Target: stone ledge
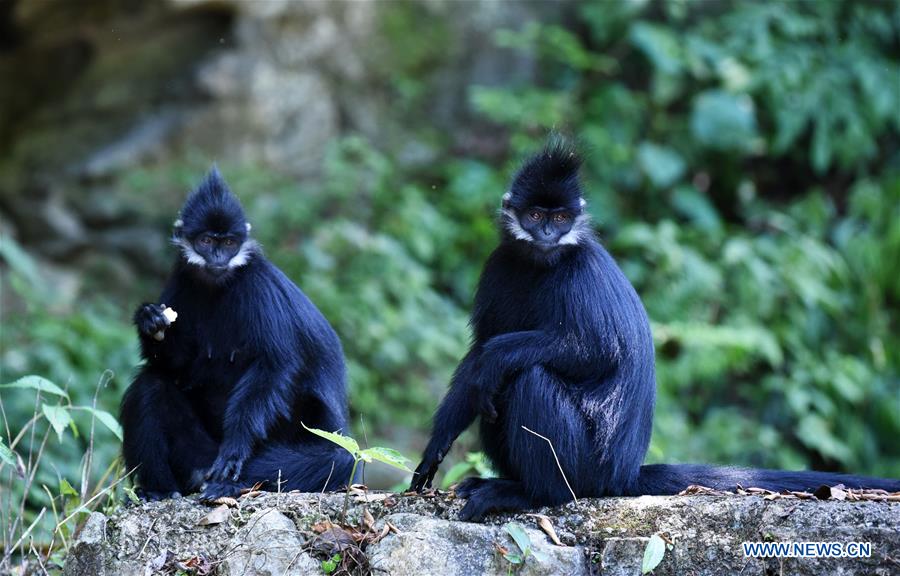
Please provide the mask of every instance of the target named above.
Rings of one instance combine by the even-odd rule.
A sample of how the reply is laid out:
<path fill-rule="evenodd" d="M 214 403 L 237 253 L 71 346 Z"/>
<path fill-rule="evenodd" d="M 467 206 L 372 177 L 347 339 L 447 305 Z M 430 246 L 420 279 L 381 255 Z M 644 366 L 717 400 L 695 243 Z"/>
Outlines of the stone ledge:
<path fill-rule="evenodd" d="M 428 497 L 370 492 L 373 502 L 361 503 L 362 495 L 353 496 L 345 524 L 368 527 L 369 542 L 363 545 L 362 564 L 367 562 L 373 573 L 393 576 L 507 574 L 511 565 L 501 555 L 498 546 L 516 551 L 515 544 L 502 527 L 509 520 L 521 523 L 544 561 L 531 556 L 512 573 L 532 575 L 570 574 L 639 575 L 644 548 L 651 534 L 662 531 L 675 543 L 654 574 L 718 575 L 739 574 L 746 576 L 776 574 L 815 575 L 884 575 L 900 573 L 900 503 L 765 499 L 758 496 L 691 496 L 587 499 L 556 508 L 543 509 L 565 546 L 555 546 L 539 527 L 536 518 L 527 514 L 490 516 L 485 524 L 464 523 L 454 520 L 463 502 L 446 493 Z M 64 572 L 70 576 L 93 576 L 154 573 L 167 558 L 196 564 L 216 574 L 321 574 L 322 540 L 327 535 L 338 548 L 350 541 L 344 531 L 322 534 L 324 522 L 339 520 L 344 499 L 342 494 L 267 493 L 240 499 L 220 523 L 204 526 L 196 524 L 213 510 L 192 497 L 127 507 L 109 517 L 93 513 L 71 549 Z M 741 541 L 872 542 L 871 558 L 761 560 L 743 557 Z"/>

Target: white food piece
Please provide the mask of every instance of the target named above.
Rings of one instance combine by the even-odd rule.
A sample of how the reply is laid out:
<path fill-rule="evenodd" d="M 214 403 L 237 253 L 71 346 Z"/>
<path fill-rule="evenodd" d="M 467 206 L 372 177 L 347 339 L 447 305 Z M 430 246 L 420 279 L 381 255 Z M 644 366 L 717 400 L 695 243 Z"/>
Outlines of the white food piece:
<path fill-rule="evenodd" d="M 170 307 L 166 307 L 162 312 L 170 324 L 176 320 L 178 316 L 177 312 Z"/>
<path fill-rule="evenodd" d="M 176 320 L 178 315 L 171 307 L 166 307 L 162 312 L 169 325 Z M 157 341 L 162 341 L 164 338 L 164 330 L 160 330 L 152 336 Z"/>

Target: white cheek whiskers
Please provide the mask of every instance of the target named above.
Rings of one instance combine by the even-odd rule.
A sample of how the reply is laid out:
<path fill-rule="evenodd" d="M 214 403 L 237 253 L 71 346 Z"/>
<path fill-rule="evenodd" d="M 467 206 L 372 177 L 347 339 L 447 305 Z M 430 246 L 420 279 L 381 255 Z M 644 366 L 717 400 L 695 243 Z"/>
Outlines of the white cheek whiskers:
<path fill-rule="evenodd" d="M 510 209 L 503 208 L 501 211 L 501 215 L 505 227 L 516 239 L 529 242 L 533 242 L 533 238 L 532 235 L 522 228 L 515 214 Z"/>
<path fill-rule="evenodd" d="M 563 245 L 578 245 L 584 237 L 590 233 L 590 216 L 587 214 L 582 214 L 577 216 L 571 229 L 558 240 L 558 244 Z"/>
<path fill-rule="evenodd" d="M 249 239 L 244 242 L 236 255 L 232 257 L 228 264 L 228 269 L 233 269 L 241 267 L 247 264 L 252 256 L 259 251 L 259 245 L 255 240 Z"/>
<path fill-rule="evenodd" d="M 194 250 L 190 243 L 186 239 L 179 237 L 174 237 L 171 242 L 180 249 L 186 262 L 192 265 L 203 267 L 207 264 L 206 260 L 198 253 Z"/>

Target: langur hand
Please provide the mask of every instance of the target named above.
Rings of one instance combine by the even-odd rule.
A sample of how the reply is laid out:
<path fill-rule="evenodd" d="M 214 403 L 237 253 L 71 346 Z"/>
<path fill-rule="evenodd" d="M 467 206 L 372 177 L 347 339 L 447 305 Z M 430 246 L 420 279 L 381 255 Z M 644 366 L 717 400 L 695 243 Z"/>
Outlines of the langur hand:
<path fill-rule="evenodd" d="M 239 479 L 244 463 L 249 455 L 245 451 L 235 447 L 230 447 L 224 444 L 220 449 L 218 456 L 207 472 L 206 479 L 212 482 L 235 482 Z"/>
<path fill-rule="evenodd" d="M 134 317 L 134 321 L 140 333 L 146 337 L 150 337 L 158 341 L 163 339 L 164 331 L 172 322 L 177 315 L 169 308 L 164 305 L 160 305 L 147 303 L 138 308 Z"/>
<path fill-rule="evenodd" d="M 432 487 L 432 483 L 439 466 L 446 454 L 446 450 L 436 449 L 429 446 L 426 450 L 420 463 L 414 472 L 410 488 L 411 491 L 421 492 Z"/>

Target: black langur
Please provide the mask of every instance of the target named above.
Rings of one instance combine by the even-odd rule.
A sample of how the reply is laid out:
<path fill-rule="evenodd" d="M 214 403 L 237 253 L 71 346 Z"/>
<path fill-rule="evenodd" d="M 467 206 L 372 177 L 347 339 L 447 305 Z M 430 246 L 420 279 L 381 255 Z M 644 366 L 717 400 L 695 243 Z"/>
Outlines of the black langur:
<path fill-rule="evenodd" d="M 432 436 L 414 476 L 411 488 L 419 491 L 430 486 L 439 465 L 458 435 L 480 415 L 481 444 L 502 477 L 495 479 L 469 478 L 456 488 L 457 495 L 468 499 L 459 516 L 465 520 L 478 520 L 490 511 L 523 509 L 564 503 L 573 499 L 566 478 L 577 497 L 656 494 L 674 495 L 693 483 L 730 491 L 738 484 L 773 489 L 809 489 L 825 484 L 900 490 L 900 481 L 815 472 L 791 472 L 696 465 L 641 465 L 650 441 L 655 397 L 654 349 L 648 318 L 637 293 L 607 251 L 594 239 L 578 179 L 579 155 L 561 141 L 554 141 L 522 167 L 501 202 L 501 243 L 489 257 L 479 281 L 472 314 L 473 343 L 452 378 L 450 389 L 434 416 Z M 559 459 L 559 467 L 547 442 L 535 434 L 549 438 Z"/>
<path fill-rule="evenodd" d="M 335 488 L 348 480 L 353 461 L 346 451 L 305 431 L 301 424 L 331 431 L 346 429 L 347 407 L 344 361 L 340 341 L 325 318 L 296 285 L 264 257 L 257 243 L 249 236 L 250 228 L 240 204 L 215 167 L 187 199 L 176 222 L 172 241 L 181 251 L 158 303 L 142 304 L 134 316 L 145 362 L 123 398 L 120 416 L 124 431 L 123 454 L 128 469 L 135 468 L 142 497 L 156 499 L 202 490 L 205 499 L 237 495 L 241 489 L 261 482 L 264 489 L 315 491 Z"/>

